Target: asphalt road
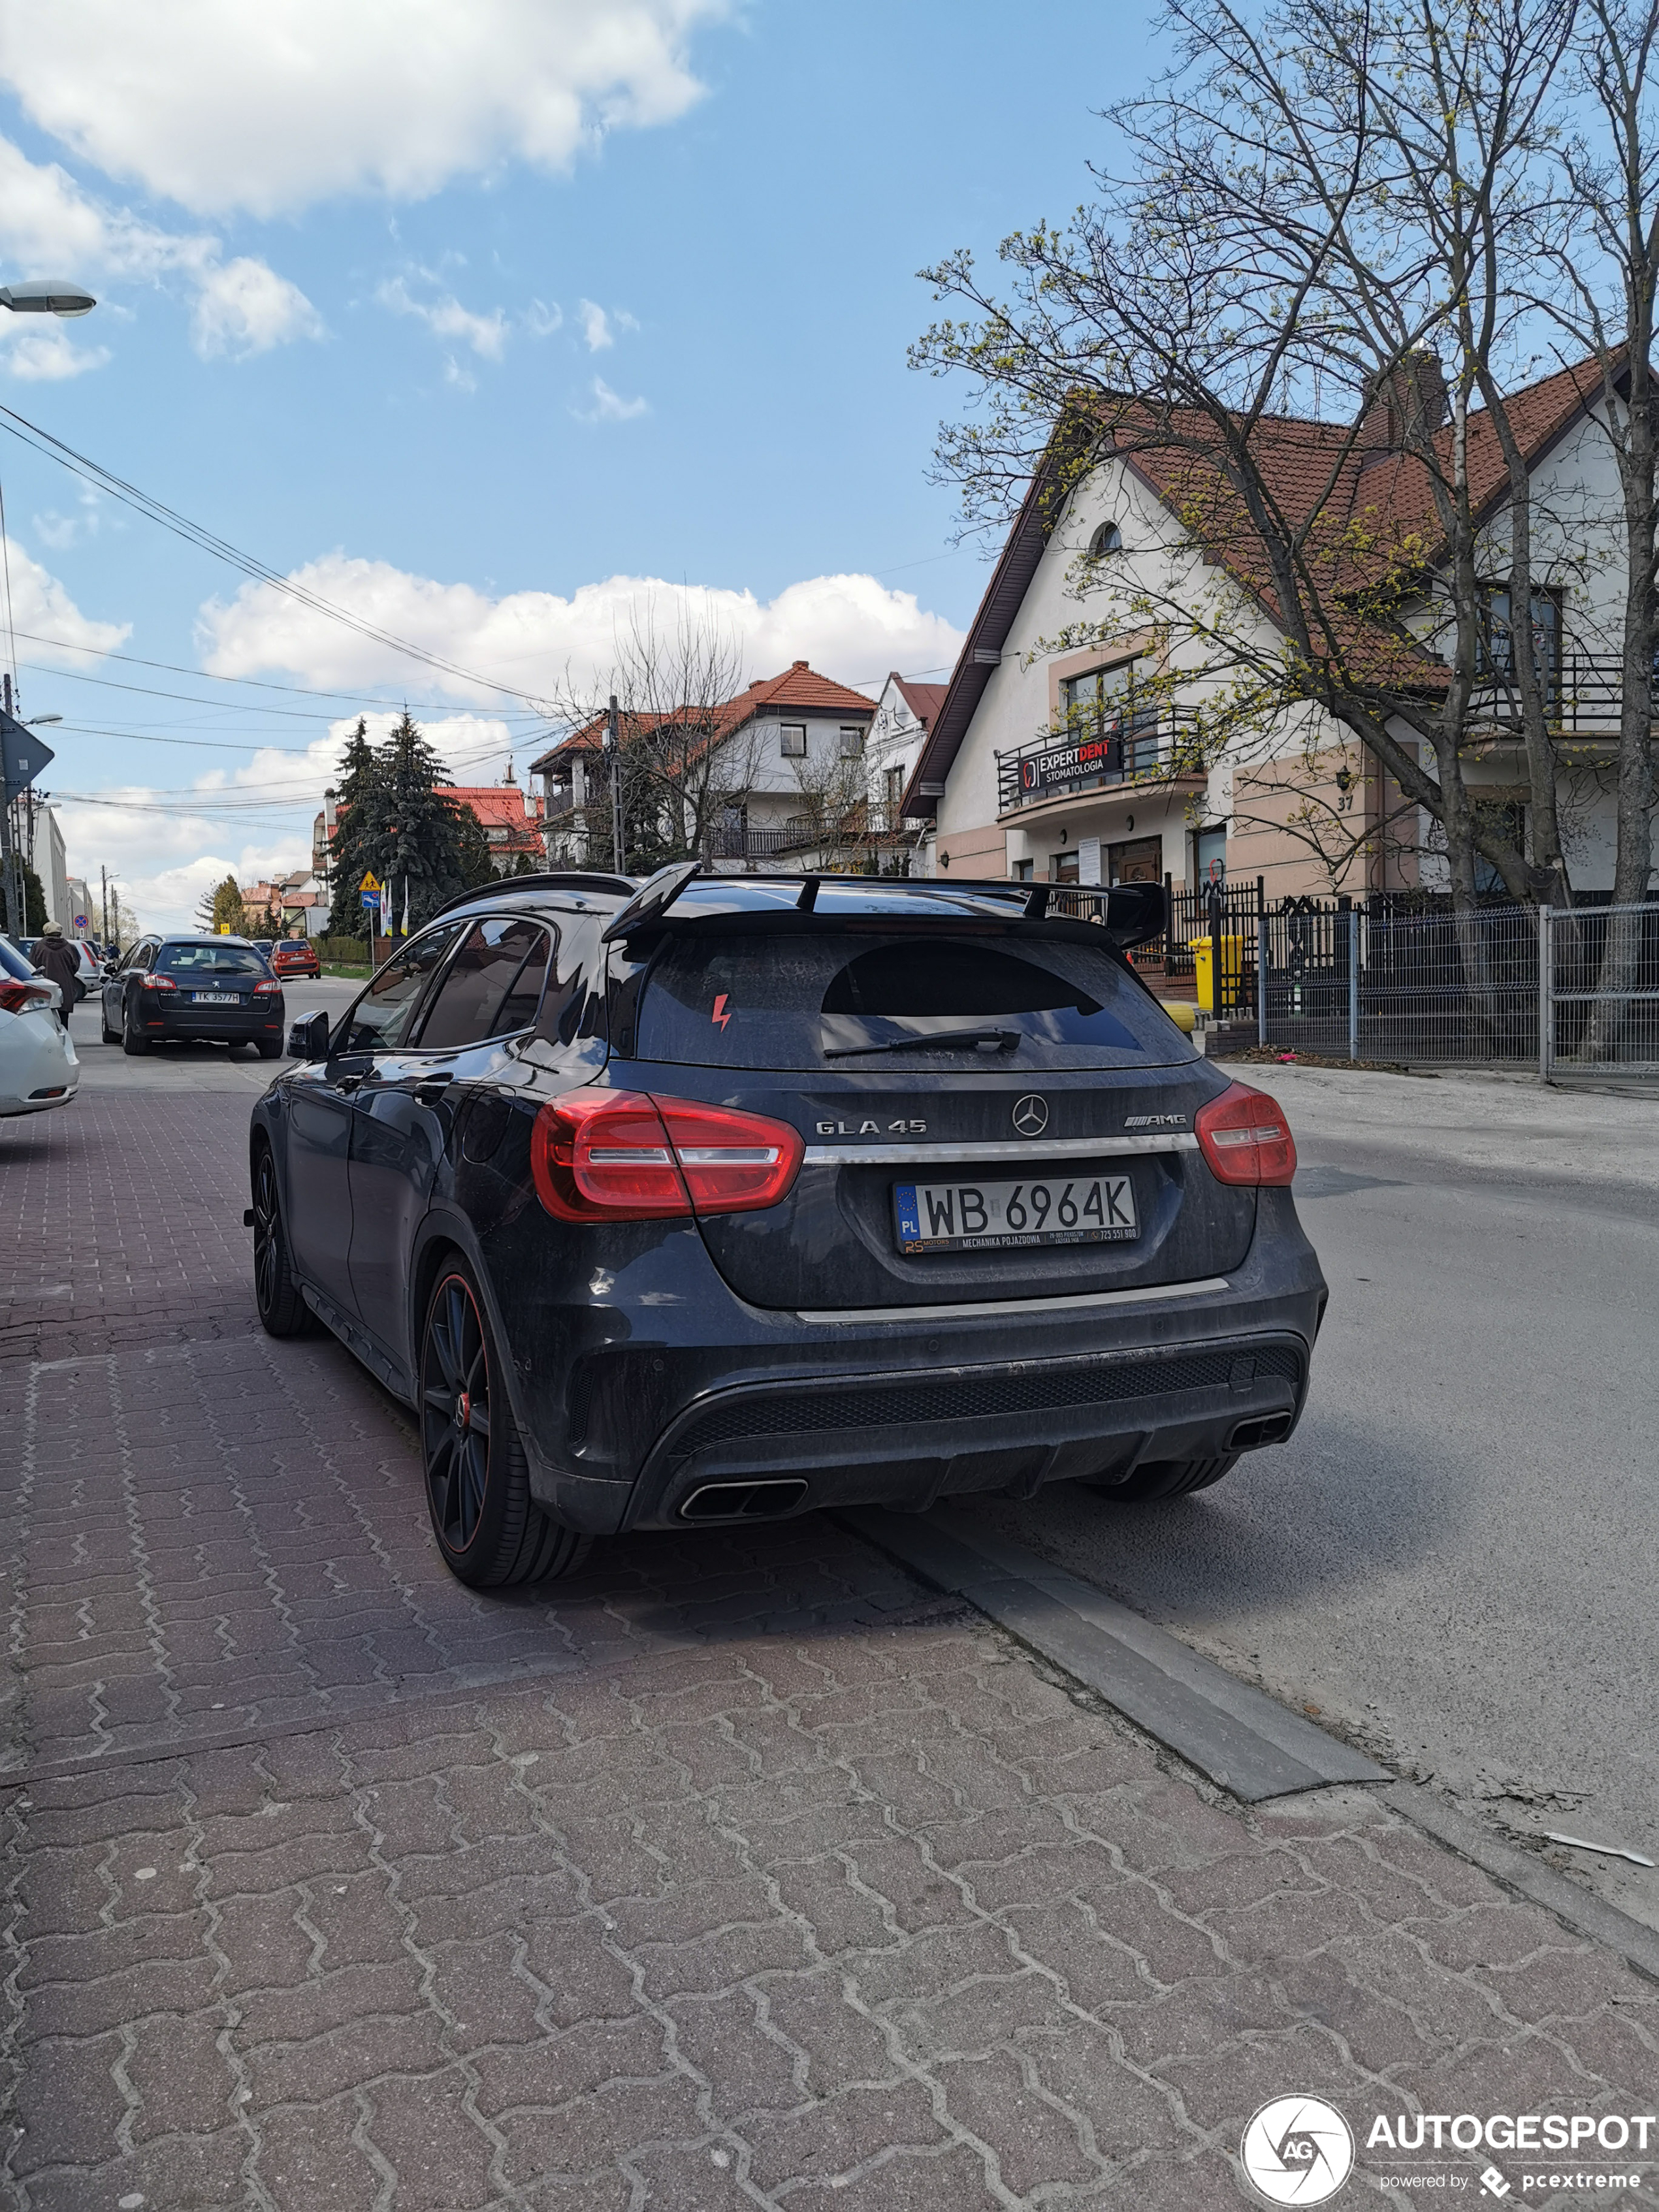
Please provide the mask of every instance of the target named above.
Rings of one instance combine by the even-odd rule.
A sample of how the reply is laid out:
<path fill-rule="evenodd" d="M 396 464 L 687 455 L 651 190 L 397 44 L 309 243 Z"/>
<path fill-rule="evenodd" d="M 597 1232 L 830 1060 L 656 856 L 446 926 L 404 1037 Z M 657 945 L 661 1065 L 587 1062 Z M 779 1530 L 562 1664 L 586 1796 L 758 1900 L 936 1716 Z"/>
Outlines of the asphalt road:
<path fill-rule="evenodd" d="M 1522 1834 L 1552 1829 L 1659 1856 L 1659 1614 L 1653 1592 L 1659 1541 L 1659 1102 L 1563 1094 L 1492 1079 L 1413 1079 L 1253 1066 L 1239 1072 L 1285 1099 L 1299 1142 L 1298 1205 L 1332 1287 L 1306 1417 L 1288 1446 L 1249 1456 L 1214 1490 L 1162 1506 L 1115 1507 L 1077 1485 L 981 1509 L 994 1525 L 1121 1597 L 1223 1664 L 1449 1793 L 1465 1810 Z M 1659 1926 L 1659 1872 L 1572 1851 L 1557 1859 L 1637 1917 Z"/>
<path fill-rule="evenodd" d="M 156 1046 L 145 1054 L 129 1059 L 118 1045 L 105 1046 L 100 1041 L 100 1021 L 96 1000 L 88 1000 L 76 1008 L 71 1018 L 71 1035 L 82 1066 L 82 1087 L 131 1091 L 220 1089 L 246 1091 L 252 1098 L 264 1091 L 280 1063 L 265 1062 L 248 1048 L 230 1048 L 212 1043 L 177 1043 Z M 284 985 L 285 1024 L 319 1007 L 334 1016 L 343 1011 L 362 988 L 362 981 L 325 977 L 319 980 L 292 980 Z"/>
<path fill-rule="evenodd" d="M 1659 1614 L 1652 1592 L 1659 1543 L 1659 1381 L 1652 1322 L 1659 1305 L 1659 1101 L 1548 1092 L 1520 1082 L 1251 1067 L 1240 1072 L 1285 1098 L 1299 1143 L 1298 1199 L 1333 1291 L 1304 1422 L 1288 1446 L 1250 1456 L 1217 1489 L 1163 1506 L 1116 1507 L 1080 1486 L 1060 1486 L 1028 1503 L 982 1500 L 983 1525 L 1028 1544 L 1135 1607 L 1218 1662 L 1510 1834 L 1555 1830 L 1659 1856 Z M 163 1048 L 134 1061 L 98 1042 L 95 1011 L 74 1020 L 88 1089 L 263 1091 L 274 1070 L 251 1054 L 209 1046 Z M 1659 1926 L 1659 1872 L 1572 1851 L 1554 1858 L 1649 1925 Z M 287 1013 L 342 1009 L 360 986 L 329 979 L 289 988 Z"/>

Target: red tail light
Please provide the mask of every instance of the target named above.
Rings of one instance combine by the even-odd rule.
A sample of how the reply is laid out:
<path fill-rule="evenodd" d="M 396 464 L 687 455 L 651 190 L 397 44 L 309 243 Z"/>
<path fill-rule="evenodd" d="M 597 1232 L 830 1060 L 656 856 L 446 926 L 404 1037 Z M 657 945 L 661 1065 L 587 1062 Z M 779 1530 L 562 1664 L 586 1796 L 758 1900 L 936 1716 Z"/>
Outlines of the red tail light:
<path fill-rule="evenodd" d="M 175 992 L 178 987 L 173 978 L 165 975 L 150 973 L 143 975 L 142 981 L 142 988 L 148 991 L 164 992 Z"/>
<path fill-rule="evenodd" d="M 280 991 L 280 985 L 273 980 L 265 980 L 256 982 L 253 988 L 253 995 L 269 995 L 276 994 Z"/>
<path fill-rule="evenodd" d="M 1276 1099 L 1236 1081 L 1224 1092 L 1199 1110 L 1194 1125 L 1204 1158 L 1216 1179 L 1228 1185 L 1272 1186 L 1290 1185 L 1296 1171 L 1296 1152 L 1287 1119 Z"/>
<path fill-rule="evenodd" d="M 657 1102 L 696 1212 L 701 1216 L 763 1209 L 779 1203 L 793 1185 L 804 1155 L 804 1139 L 791 1125 L 748 1113 L 686 1101 L 666 1099 Z"/>
<path fill-rule="evenodd" d="M 0 977 L 0 1007 L 10 1013 L 18 1014 L 38 1010 L 50 1003 L 52 993 L 51 985 Z"/>
<path fill-rule="evenodd" d="M 566 1221 L 642 1220 L 757 1210 L 777 1204 L 793 1185 L 805 1150 L 802 1139 L 792 1127 L 766 1118 L 696 1103 L 628 1093 L 578 1092 L 542 1107 L 532 1135 L 532 1170 L 538 1197 L 549 1213 Z"/>

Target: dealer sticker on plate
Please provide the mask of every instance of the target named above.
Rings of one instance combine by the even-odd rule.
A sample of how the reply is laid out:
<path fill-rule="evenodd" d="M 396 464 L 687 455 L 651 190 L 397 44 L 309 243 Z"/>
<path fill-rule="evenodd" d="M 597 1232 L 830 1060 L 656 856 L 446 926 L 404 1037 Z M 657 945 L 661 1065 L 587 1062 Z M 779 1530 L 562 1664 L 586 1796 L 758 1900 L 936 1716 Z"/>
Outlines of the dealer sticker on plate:
<path fill-rule="evenodd" d="M 898 1245 L 901 1252 L 967 1251 L 1053 1244 L 1133 1240 L 1139 1229 L 1131 1178 L 1126 1174 L 1038 1181 L 898 1184 L 894 1190 Z"/>

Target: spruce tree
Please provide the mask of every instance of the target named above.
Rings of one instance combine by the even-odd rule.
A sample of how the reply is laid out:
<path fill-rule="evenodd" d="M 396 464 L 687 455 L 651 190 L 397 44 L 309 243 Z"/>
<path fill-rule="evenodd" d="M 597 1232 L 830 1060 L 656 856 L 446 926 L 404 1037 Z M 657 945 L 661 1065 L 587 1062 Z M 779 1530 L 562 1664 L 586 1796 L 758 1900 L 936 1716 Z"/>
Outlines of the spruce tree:
<path fill-rule="evenodd" d="M 342 934 L 367 933 L 367 922 L 359 896 L 362 877 L 371 865 L 367 854 L 377 839 L 381 823 L 380 801 L 380 763 L 367 737 L 366 720 L 362 717 L 348 740 L 337 780 L 337 822 L 330 861 L 331 898 L 331 927 Z"/>
<path fill-rule="evenodd" d="M 390 885 L 393 920 L 401 926 L 406 907 L 411 929 L 422 922 L 447 899 L 470 886 L 463 866 L 462 808 L 448 789 L 441 760 L 405 711 L 378 756 L 384 829 L 380 866 L 370 860 L 375 874 Z"/>

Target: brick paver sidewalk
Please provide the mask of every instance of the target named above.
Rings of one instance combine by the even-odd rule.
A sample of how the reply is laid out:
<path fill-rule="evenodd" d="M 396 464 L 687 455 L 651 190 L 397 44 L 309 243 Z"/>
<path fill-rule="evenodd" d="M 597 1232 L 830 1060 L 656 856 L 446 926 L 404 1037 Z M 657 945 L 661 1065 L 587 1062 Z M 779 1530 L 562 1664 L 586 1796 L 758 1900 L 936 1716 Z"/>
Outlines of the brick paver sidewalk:
<path fill-rule="evenodd" d="M 0 2203 L 21 2208 L 623 2208 L 1117 2206 L 1197 2212 L 1238 2204 L 1237 2143 L 1250 2112 L 1280 2093 L 1326 2095 L 1363 2131 L 1373 2112 L 1650 2112 L 1659 2076 L 1659 1991 L 1355 1790 L 1241 1812 L 975 1616 L 943 1606 L 832 1523 L 604 1546 L 580 1581 L 509 1600 L 477 1599 L 445 1576 L 431 1547 L 406 1424 L 331 1343 L 271 1346 L 251 1327 L 240 1219 L 245 1102 L 142 1094 L 0 1134 L 17 1251 L 0 1266 L 73 1310 L 16 1312 L 38 1337 L 0 1363 L 0 1427 L 15 1445 L 9 1522 L 3 2020 L 11 2080 Z M 130 1154 L 137 1176 L 189 1158 L 192 1193 L 171 1226 L 97 1215 Z M 1646 2191 L 1526 2193 L 1525 2203 L 1653 2203 Z M 1343 2203 L 1372 2196 L 1388 2169 L 1364 2151 Z M 1455 2160 L 1471 2202 L 1486 2155 Z M 134 1280 L 157 1291 L 149 1334 Z M 1521 2200 L 1521 2157 L 1498 2158 Z"/>

